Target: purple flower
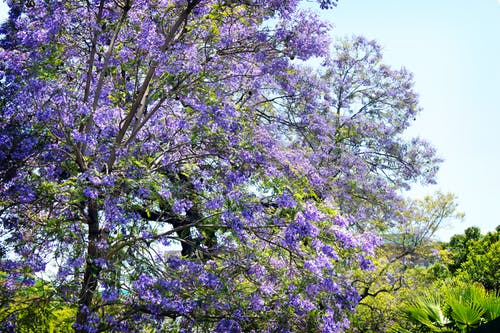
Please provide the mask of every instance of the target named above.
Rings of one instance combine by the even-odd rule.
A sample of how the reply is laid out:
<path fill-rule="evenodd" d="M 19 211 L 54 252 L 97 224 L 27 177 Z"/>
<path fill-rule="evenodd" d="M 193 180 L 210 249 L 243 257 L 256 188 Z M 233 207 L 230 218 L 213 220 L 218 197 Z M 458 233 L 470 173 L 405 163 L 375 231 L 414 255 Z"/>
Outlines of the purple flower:
<path fill-rule="evenodd" d="M 85 261 L 86 260 L 82 257 L 78 257 L 74 259 L 73 259 L 70 264 L 71 267 L 74 268 L 78 267 L 82 267 L 82 266 Z"/>
<path fill-rule="evenodd" d="M 293 208 L 297 206 L 297 204 L 295 200 L 293 198 L 288 192 L 284 192 L 276 201 L 276 205 L 277 204 L 282 207 L 287 208 Z"/>
<path fill-rule="evenodd" d="M 205 203 L 207 209 L 213 210 L 217 209 L 222 208 L 223 204 L 223 202 L 222 198 L 218 197 L 217 197 L 207 201 L 206 204 Z"/>
<path fill-rule="evenodd" d="M 101 184 L 102 182 L 102 181 L 99 177 L 93 176 L 91 176 L 88 178 L 91 183 L 93 186 L 97 186 Z"/>
<path fill-rule="evenodd" d="M 325 278 L 324 280 L 323 278 L 322 286 L 324 289 L 325 290 L 331 293 L 337 294 L 341 292 L 340 286 L 336 283 L 330 278 Z"/>
<path fill-rule="evenodd" d="M 260 286 L 260 291 L 265 295 L 272 295 L 275 293 L 276 289 L 276 287 L 272 282 L 268 281 L 263 281 Z"/>
<path fill-rule="evenodd" d="M 290 295 L 290 303 L 296 310 L 302 311 L 309 312 L 315 309 L 316 307 L 311 300 L 302 297 L 298 295 Z"/>
<path fill-rule="evenodd" d="M 334 259 L 335 260 L 339 260 L 339 257 L 337 253 L 331 246 L 327 245 L 323 245 L 321 249 L 322 253 L 323 253 L 330 258 Z"/>
<path fill-rule="evenodd" d="M 109 176 L 105 176 L 102 180 L 102 184 L 108 187 L 110 187 L 114 186 L 116 180 L 114 176 L 108 175 Z"/>
<path fill-rule="evenodd" d="M 221 284 L 218 277 L 211 273 L 207 272 L 203 272 L 199 277 L 199 281 L 209 288 L 215 290 L 219 289 L 221 286 Z"/>
<path fill-rule="evenodd" d="M 163 199 L 167 200 L 171 198 L 172 196 L 172 194 L 170 190 L 162 188 L 158 193 Z"/>
<path fill-rule="evenodd" d="M 216 324 L 216 326 L 213 332 L 216 333 L 239 333 L 241 332 L 241 328 L 238 322 L 234 321 L 236 320 L 228 319 L 224 318 Z"/>
<path fill-rule="evenodd" d="M 149 197 L 150 193 L 150 190 L 148 188 L 140 187 L 137 192 L 137 195 L 141 198 L 145 199 L 145 198 Z"/>
<path fill-rule="evenodd" d="M 188 210 L 193 206 L 192 202 L 186 199 L 179 199 L 175 198 L 174 201 L 172 208 L 172 211 L 177 214 L 181 215 L 185 215 Z"/>
<path fill-rule="evenodd" d="M 337 239 L 342 245 L 343 246 L 347 248 L 353 248 L 358 246 L 359 244 L 356 238 L 351 234 L 347 232 L 337 229 L 335 229 L 334 232 L 335 236 Z"/>
<path fill-rule="evenodd" d="M 253 311 L 259 311 L 263 309 L 264 304 L 265 304 L 263 299 L 256 293 L 255 293 L 250 297 L 249 301 L 250 300 L 251 307 Z"/>
<path fill-rule="evenodd" d="M 348 220 L 343 217 L 342 215 L 338 214 L 337 214 L 334 219 L 334 223 L 339 226 L 342 227 L 347 227 L 349 224 Z"/>
<path fill-rule="evenodd" d="M 108 287 L 102 293 L 102 299 L 106 302 L 110 302 L 115 300 L 118 299 L 118 291 L 116 288 Z"/>
<path fill-rule="evenodd" d="M 98 191 L 96 189 L 88 187 L 87 187 L 83 189 L 83 195 L 90 199 L 96 199 L 98 196 Z"/>
<path fill-rule="evenodd" d="M 363 256 L 360 256 L 360 265 L 361 269 L 366 270 L 373 270 L 376 268 L 372 261 L 368 259 Z"/>

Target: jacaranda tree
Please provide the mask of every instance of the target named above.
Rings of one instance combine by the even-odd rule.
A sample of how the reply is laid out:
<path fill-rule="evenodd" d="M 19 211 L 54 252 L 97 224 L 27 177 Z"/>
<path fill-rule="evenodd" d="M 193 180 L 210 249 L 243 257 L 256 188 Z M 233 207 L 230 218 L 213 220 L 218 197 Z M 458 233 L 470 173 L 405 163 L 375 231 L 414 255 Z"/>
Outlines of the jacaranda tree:
<path fill-rule="evenodd" d="M 400 191 L 416 181 L 432 182 L 438 160 L 432 148 L 421 140 L 406 140 L 400 136 L 419 111 L 410 73 L 382 65 L 379 45 L 359 37 L 341 41 L 329 53 L 329 27 L 310 10 L 300 9 L 298 0 L 94 0 L 82 1 L 30 0 L 10 2 L 10 19 L 3 27 L 1 56 L 0 199 L 3 250 L 0 261 L 2 276 L 2 331 L 14 330 L 20 316 L 15 303 L 18 290 L 43 279 L 51 282 L 44 296 L 60 303 L 66 313 L 76 313 L 73 325 L 76 332 L 176 331 L 185 332 L 341 332 L 348 324 L 346 313 L 352 311 L 360 298 L 348 274 L 350 267 L 372 268 L 368 256 L 377 244 L 376 234 L 405 218 Z M 306 69 L 304 60 L 317 58 L 317 70 Z M 321 9 L 331 9 L 335 1 L 320 0 Z"/>

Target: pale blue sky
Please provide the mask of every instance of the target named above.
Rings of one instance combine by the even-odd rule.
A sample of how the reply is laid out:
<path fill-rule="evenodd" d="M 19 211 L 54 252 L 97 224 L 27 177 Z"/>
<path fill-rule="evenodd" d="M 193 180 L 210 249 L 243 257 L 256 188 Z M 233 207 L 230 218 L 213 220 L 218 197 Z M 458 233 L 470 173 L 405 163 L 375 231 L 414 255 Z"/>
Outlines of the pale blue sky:
<path fill-rule="evenodd" d="M 443 229 L 438 235 L 444 240 L 470 226 L 479 226 L 483 232 L 493 230 L 500 222 L 497 210 L 500 206 L 500 0 L 340 0 L 338 7 L 332 11 L 322 11 L 323 17 L 336 25 L 332 37 L 357 34 L 378 40 L 383 45 L 386 62 L 396 67 L 404 66 L 415 74 L 416 88 L 420 96 L 421 105 L 424 109 L 409 132 L 427 139 L 434 144 L 445 161 L 442 165 L 438 177 L 438 185 L 433 188 L 414 190 L 420 195 L 432 192 L 435 188 L 458 195 L 459 209 L 466 214 L 464 222 Z M 2 2 L 0 19 L 7 15 Z"/>

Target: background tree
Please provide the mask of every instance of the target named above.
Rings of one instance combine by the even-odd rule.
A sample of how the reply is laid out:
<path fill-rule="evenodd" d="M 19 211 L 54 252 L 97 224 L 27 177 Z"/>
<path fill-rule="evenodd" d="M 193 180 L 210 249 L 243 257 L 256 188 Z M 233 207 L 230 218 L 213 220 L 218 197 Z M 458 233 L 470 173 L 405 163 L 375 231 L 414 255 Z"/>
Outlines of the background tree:
<path fill-rule="evenodd" d="M 328 56 L 328 27 L 311 12 L 298 10 L 297 1 L 225 1 L 221 0 L 129 1 L 31 1 L 12 5 L 10 28 L 4 38 L 13 42 L 1 50 L 3 82 L 0 132 L 3 136 L 1 160 L 9 166 L 1 175 L 2 234 L 9 255 L 1 260 L 0 269 L 7 274 L 3 283 L 7 302 L 15 302 L 15 290 L 24 288 L 28 277 L 55 268 L 51 285 L 55 292 L 43 297 L 69 304 L 76 314 L 73 326 L 77 332 L 164 330 L 231 332 L 313 331 L 336 332 L 348 327 L 347 313 L 353 310 L 359 299 L 348 272 L 351 267 L 371 268 L 368 258 L 378 243 L 376 233 L 400 222 L 406 209 L 398 193 L 415 181 L 432 182 L 438 160 L 427 143 L 418 140 L 406 141 L 400 136 L 419 111 L 410 73 L 382 65 L 379 45 L 359 37 L 339 43 L 317 74 L 297 65 L 297 61 Z M 320 1 L 321 8 L 331 8 L 333 1 Z M 180 249 L 181 255 L 168 254 L 174 245 Z M 7 314 L 14 322 L 22 320 L 14 312 Z"/>
<path fill-rule="evenodd" d="M 388 332 L 400 318 L 400 305 L 412 297 L 417 290 L 422 291 L 427 290 L 438 278 L 433 271 L 442 269 L 442 260 L 438 254 L 438 250 L 441 246 L 433 237 L 436 231 L 448 224 L 461 219 L 463 214 L 456 212 L 457 206 L 454 195 L 437 192 L 432 196 L 428 196 L 420 200 L 408 200 L 405 216 L 406 222 L 397 225 L 386 232 L 383 237 L 381 246 L 377 249 L 373 257 L 374 269 L 366 271 L 356 270 L 353 280 L 353 284 L 359 292 L 361 297 L 355 313 L 351 316 L 352 324 L 350 331 L 355 332 Z"/>
<path fill-rule="evenodd" d="M 451 273 L 455 273 L 460 267 L 463 262 L 466 261 L 469 254 L 469 248 L 471 243 L 476 240 L 480 239 L 481 235 L 480 233 L 480 229 L 476 227 L 470 227 L 465 230 L 464 234 L 460 235 L 456 235 L 452 236 L 448 245 L 449 250 L 450 248 L 450 258 L 452 261 L 449 265 L 449 269 Z"/>
<path fill-rule="evenodd" d="M 498 257 L 498 251 L 500 248 L 500 235 L 498 229 L 481 236 L 479 228 L 473 227 L 465 230 L 464 235 L 454 235 L 445 247 L 449 254 L 450 263 L 447 265 L 452 275 L 464 281 L 476 282 L 482 284 L 487 290 L 496 291 L 500 290 L 500 261 Z"/>

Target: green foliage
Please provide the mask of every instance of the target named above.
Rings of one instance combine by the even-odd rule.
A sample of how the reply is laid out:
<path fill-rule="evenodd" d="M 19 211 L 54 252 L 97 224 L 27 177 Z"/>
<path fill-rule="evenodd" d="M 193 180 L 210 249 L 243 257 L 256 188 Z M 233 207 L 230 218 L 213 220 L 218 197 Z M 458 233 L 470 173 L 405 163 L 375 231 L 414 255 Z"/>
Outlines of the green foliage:
<path fill-rule="evenodd" d="M 450 240 L 447 246 L 450 251 L 451 256 L 449 258 L 453 261 L 449 263 L 449 268 L 452 273 L 456 272 L 457 270 L 464 261 L 466 261 L 469 251 L 469 247 L 471 242 L 480 238 L 480 232 L 479 228 L 475 227 L 470 227 L 465 230 L 465 234 L 461 235 L 454 235 Z"/>
<path fill-rule="evenodd" d="M 419 329 L 423 331 L 427 330 L 434 332 L 443 332 L 452 331 L 447 328 L 451 322 L 444 313 L 440 299 L 434 295 L 426 295 L 409 302 L 404 310 L 406 316 L 412 320 L 418 322 L 422 327 Z"/>
<path fill-rule="evenodd" d="M 386 289 L 376 289 L 376 285 L 372 286 L 372 290 L 380 291 L 362 299 L 356 310 L 356 313 L 351 316 L 352 328 L 347 332 L 364 332 L 368 333 L 387 332 L 400 320 L 399 311 L 401 304 L 412 297 L 412 292 L 416 290 L 424 291 L 433 281 L 427 273 L 427 268 L 423 267 L 417 267 L 413 268 L 407 268 L 402 271 L 396 271 L 386 272 L 386 280 L 379 278 L 379 282 L 378 288 L 380 288 L 380 283 L 385 283 Z M 399 274 L 399 279 L 393 280 L 394 274 Z M 377 260 L 376 265 L 381 264 Z"/>
<path fill-rule="evenodd" d="M 466 281 L 473 281 L 481 283 L 489 290 L 500 290 L 500 258 L 498 254 L 500 253 L 500 241 L 491 244 L 489 240 L 484 240 L 471 243 L 470 253 L 466 261 L 461 264 L 458 275 L 461 278 Z"/>
<path fill-rule="evenodd" d="M 0 326 L 10 321 L 16 323 L 16 332 L 23 333 L 45 332 L 49 333 L 56 332 L 71 332 L 73 319 L 76 309 L 71 307 L 54 297 L 54 288 L 41 280 L 37 280 L 32 286 L 27 286 L 16 290 L 14 296 L 10 298 L 10 302 L 2 302 L 2 306 L 0 309 Z M 2 299 L 7 291 L 3 281 L 0 279 Z"/>
<path fill-rule="evenodd" d="M 478 227 L 472 227 L 465 230 L 464 234 L 452 236 L 450 242 L 443 245 L 443 249 L 439 253 L 441 260 L 426 270 L 426 274 L 430 287 L 421 288 L 407 294 L 402 299 L 406 299 L 400 311 L 402 315 L 398 320 L 398 325 L 392 328 L 392 332 L 402 333 L 413 332 L 469 332 L 482 324 L 500 317 L 500 296 L 498 291 L 500 282 L 500 259 L 497 255 L 500 251 L 500 228 L 483 236 Z"/>
<path fill-rule="evenodd" d="M 461 300 L 451 299 L 448 303 L 451 310 L 451 316 L 456 323 L 456 324 L 462 331 L 466 331 L 470 328 L 473 328 L 479 325 L 481 322 L 482 317 L 486 310 L 481 307 L 478 303 L 472 302 L 463 303 Z"/>
<path fill-rule="evenodd" d="M 436 288 L 432 294 L 429 290 L 426 294 L 413 295 L 413 299 L 406 302 L 401 309 L 403 320 L 393 331 L 400 333 L 409 330 L 413 332 L 451 332 L 464 333 L 469 332 L 484 323 L 500 316 L 499 307 L 500 298 L 498 294 L 489 292 L 480 284 L 472 284 L 454 280 L 448 280 L 444 281 L 438 281 L 434 284 Z"/>
<path fill-rule="evenodd" d="M 448 250 L 451 261 L 448 266 L 450 271 L 462 281 L 469 281 L 481 283 L 487 290 L 500 290 L 500 258 L 497 253 L 500 253 L 500 233 L 497 231 L 491 232 L 485 235 L 481 235 L 478 228 L 469 228 L 465 231 L 465 235 L 455 235 L 446 246 Z"/>

